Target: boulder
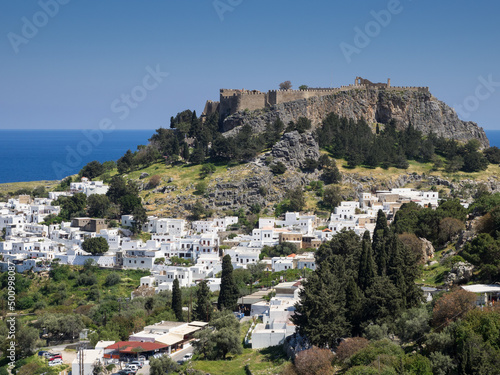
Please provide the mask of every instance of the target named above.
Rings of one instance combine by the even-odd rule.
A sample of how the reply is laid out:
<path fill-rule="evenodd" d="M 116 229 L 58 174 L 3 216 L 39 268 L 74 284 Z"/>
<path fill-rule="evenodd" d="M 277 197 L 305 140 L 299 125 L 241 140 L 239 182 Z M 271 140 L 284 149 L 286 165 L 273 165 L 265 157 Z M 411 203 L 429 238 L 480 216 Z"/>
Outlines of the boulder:
<path fill-rule="evenodd" d="M 453 266 L 446 278 L 445 284 L 449 286 L 456 284 L 464 283 L 469 281 L 473 275 L 474 267 L 473 265 L 467 262 L 456 262 Z"/>

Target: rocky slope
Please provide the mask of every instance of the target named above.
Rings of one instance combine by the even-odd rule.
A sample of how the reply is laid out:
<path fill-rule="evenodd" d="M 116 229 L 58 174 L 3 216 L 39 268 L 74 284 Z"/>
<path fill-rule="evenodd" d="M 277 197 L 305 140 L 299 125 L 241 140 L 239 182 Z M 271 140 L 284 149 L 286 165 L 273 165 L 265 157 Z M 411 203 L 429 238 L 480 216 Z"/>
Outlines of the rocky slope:
<path fill-rule="evenodd" d="M 234 133 L 240 125 L 249 124 L 258 131 L 263 131 L 267 123 L 273 122 L 278 117 L 286 124 L 290 121 L 295 121 L 302 116 L 309 118 L 316 127 L 328 114 L 333 112 L 345 117 L 357 120 L 363 118 L 370 124 L 380 123 L 385 124 L 394 119 L 400 129 L 405 128 L 411 122 L 415 128 L 427 134 L 431 131 L 438 135 L 464 142 L 474 138 L 478 139 L 484 147 L 489 147 L 489 142 L 483 129 L 473 122 L 460 120 L 454 110 L 443 102 L 438 100 L 429 93 L 410 91 L 395 91 L 369 88 L 371 89 L 359 89 L 341 92 L 329 96 L 317 97 L 279 104 L 268 109 L 248 112 L 239 112 L 225 119 L 222 128 L 230 134 Z"/>
<path fill-rule="evenodd" d="M 168 185 L 160 186 L 153 191 L 154 196 L 145 198 L 147 209 L 163 216 L 181 217 L 188 215 L 191 207 L 199 199 L 207 209 L 216 210 L 220 215 L 226 210 L 246 209 L 256 204 L 272 212 L 274 205 L 284 199 L 286 192 L 299 186 L 303 187 L 313 181 L 320 180 L 322 172 L 317 170 L 308 174 L 300 170 L 306 158 L 318 159 L 319 155 L 319 146 L 310 133 L 300 134 L 296 132 L 285 133 L 270 151 L 260 156 L 250 163 L 230 168 L 222 175 L 208 180 L 207 193 L 203 195 L 194 195 L 194 183 L 188 186 L 176 187 L 174 182 L 168 180 Z M 380 169 L 365 169 L 359 168 L 355 170 L 341 168 L 342 178 L 342 192 L 345 198 L 357 199 L 358 193 L 375 190 L 408 187 L 418 187 L 429 190 L 433 185 L 438 189 L 457 192 L 460 197 L 471 197 L 480 188 L 492 192 L 500 192 L 500 179 L 497 166 L 490 165 L 489 171 L 477 176 L 462 174 L 458 174 L 448 178 L 444 177 L 438 172 L 427 173 L 410 169 L 404 170 L 392 168 L 387 171 Z M 273 176 L 269 166 L 279 161 L 283 162 L 287 167 L 286 174 Z M 312 192 L 311 199 L 318 199 Z"/>

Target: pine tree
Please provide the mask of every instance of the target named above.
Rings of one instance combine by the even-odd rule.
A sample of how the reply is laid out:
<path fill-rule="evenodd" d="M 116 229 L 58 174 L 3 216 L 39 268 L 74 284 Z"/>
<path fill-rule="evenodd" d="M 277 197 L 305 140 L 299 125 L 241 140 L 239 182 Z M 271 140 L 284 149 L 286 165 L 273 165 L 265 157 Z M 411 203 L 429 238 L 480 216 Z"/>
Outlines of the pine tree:
<path fill-rule="evenodd" d="M 362 251 L 360 261 L 358 276 L 358 284 L 361 290 L 364 291 L 372 284 L 373 280 L 376 275 L 376 265 L 373 259 L 373 251 L 371 245 L 371 241 L 369 232 L 365 231 L 362 242 Z"/>
<path fill-rule="evenodd" d="M 182 306 L 182 296 L 179 284 L 179 281 L 176 277 L 173 282 L 172 297 L 172 302 L 171 306 L 173 311 L 174 311 L 176 318 L 179 321 L 183 321 Z"/>
<path fill-rule="evenodd" d="M 217 304 L 218 309 L 221 310 L 227 309 L 233 311 L 236 309 L 237 301 L 239 293 L 238 289 L 235 283 L 233 275 L 233 267 L 231 263 L 231 258 L 228 254 L 223 257 L 222 269 L 222 273 L 220 291 Z"/>
<path fill-rule="evenodd" d="M 196 292 L 196 306 L 193 312 L 193 316 L 195 320 L 203 321 L 208 322 L 211 320 L 212 312 L 213 311 L 210 299 L 210 290 L 208 286 L 206 281 L 201 281 L 198 285 Z"/>

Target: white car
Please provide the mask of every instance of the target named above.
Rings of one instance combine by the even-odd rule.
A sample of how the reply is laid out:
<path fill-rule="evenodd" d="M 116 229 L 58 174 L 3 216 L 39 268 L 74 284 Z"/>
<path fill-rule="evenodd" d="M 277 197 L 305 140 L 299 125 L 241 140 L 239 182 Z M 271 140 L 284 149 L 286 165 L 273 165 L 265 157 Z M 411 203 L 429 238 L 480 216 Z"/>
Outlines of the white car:
<path fill-rule="evenodd" d="M 135 364 L 130 364 L 125 367 L 125 370 L 130 370 L 136 372 L 138 371 L 139 367 Z"/>
<path fill-rule="evenodd" d="M 62 365 L 63 363 L 63 361 L 61 359 L 57 358 L 53 360 L 48 363 L 49 366 L 53 366 Z"/>
<path fill-rule="evenodd" d="M 189 353 L 185 355 L 184 355 L 183 359 L 184 361 L 188 361 L 192 359 L 193 355 L 193 353 Z"/>

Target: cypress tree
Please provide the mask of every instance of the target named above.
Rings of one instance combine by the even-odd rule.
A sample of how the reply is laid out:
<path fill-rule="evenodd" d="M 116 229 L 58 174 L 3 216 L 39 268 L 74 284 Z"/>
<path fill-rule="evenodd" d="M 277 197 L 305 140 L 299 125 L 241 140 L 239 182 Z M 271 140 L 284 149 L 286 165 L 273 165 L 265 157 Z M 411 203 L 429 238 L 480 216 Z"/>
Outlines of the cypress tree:
<path fill-rule="evenodd" d="M 182 145 L 182 158 L 186 161 L 188 161 L 190 155 L 189 151 L 189 147 L 187 143 L 185 142 L 183 142 Z"/>
<path fill-rule="evenodd" d="M 176 277 L 173 282 L 172 299 L 172 303 L 171 307 L 175 314 L 177 320 L 179 321 L 183 321 L 182 306 L 182 296 L 179 284 L 179 281 Z"/>
<path fill-rule="evenodd" d="M 346 317 L 352 327 L 351 332 L 353 336 L 358 336 L 361 332 L 361 326 L 363 315 L 363 295 L 355 281 L 352 276 L 348 278 L 346 289 Z"/>
<path fill-rule="evenodd" d="M 196 320 L 208 322 L 211 320 L 212 312 L 212 308 L 210 298 L 211 293 L 206 281 L 203 281 L 198 284 L 198 288 L 196 291 L 196 306 L 193 313 L 194 319 Z"/>
<path fill-rule="evenodd" d="M 360 288 L 363 292 L 372 284 L 373 280 L 376 275 L 376 265 L 373 259 L 373 251 L 371 245 L 371 241 L 369 232 L 365 231 L 362 242 L 362 251 L 360 261 L 358 276 L 358 284 Z"/>
<path fill-rule="evenodd" d="M 233 268 L 231 262 L 231 258 L 228 254 L 223 257 L 222 270 L 222 275 L 221 280 L 220 293 L 218 299 L 217 306 L 219 310 L 228 309 L 234 311 L 236 308 L 239 292 L 234 280 L 233 273 Z"/>
<path fill-rule="evenodd" d="M 321 347 L 336 347 L 339 338 L 344 337 L 350 333 L 351 328 L 349 323 L 346 318 L 346 304 L 345 281 L 338 276 L 344 274 L 343 270 L 342 256 L 336 258 L 340 261 L 333 264 L 326 260 L 311 275 L 304 284 L 304 288 L 300 293 L 300 304 L 298 304 L 296 312 L 291 318 L 297 327 L 297 331 L 302 335 L 306 336 L 313 345 Z"/>
<path fill-rule="evenodd" d="M 382 276 L 386 275 L 387 269 L 388 256 L 387 249 L 387 242 L 390 236 L 390 231 L 387 225 L 387 219 L 385 215 L 382 210 L 378 210 L 376 225 L 373 236 L 372 248 L 375 257 L 375 261 L 377 265 L 378 275 Z"/>
<path fill-rule="evenodd" d="M 391 232 L 391 237 L 389 240 L 387 245 L 389 258 L 387 268 L 387 275 L 398 291 L 401 299 L 400 306 L 405 307 L 406 305 L 406 291 L 407 287 L 405 278 L 403 273 L 404 271 L 404 267 L 403 250 L 402 252 L 403 245 L 396 234 Z"/>

